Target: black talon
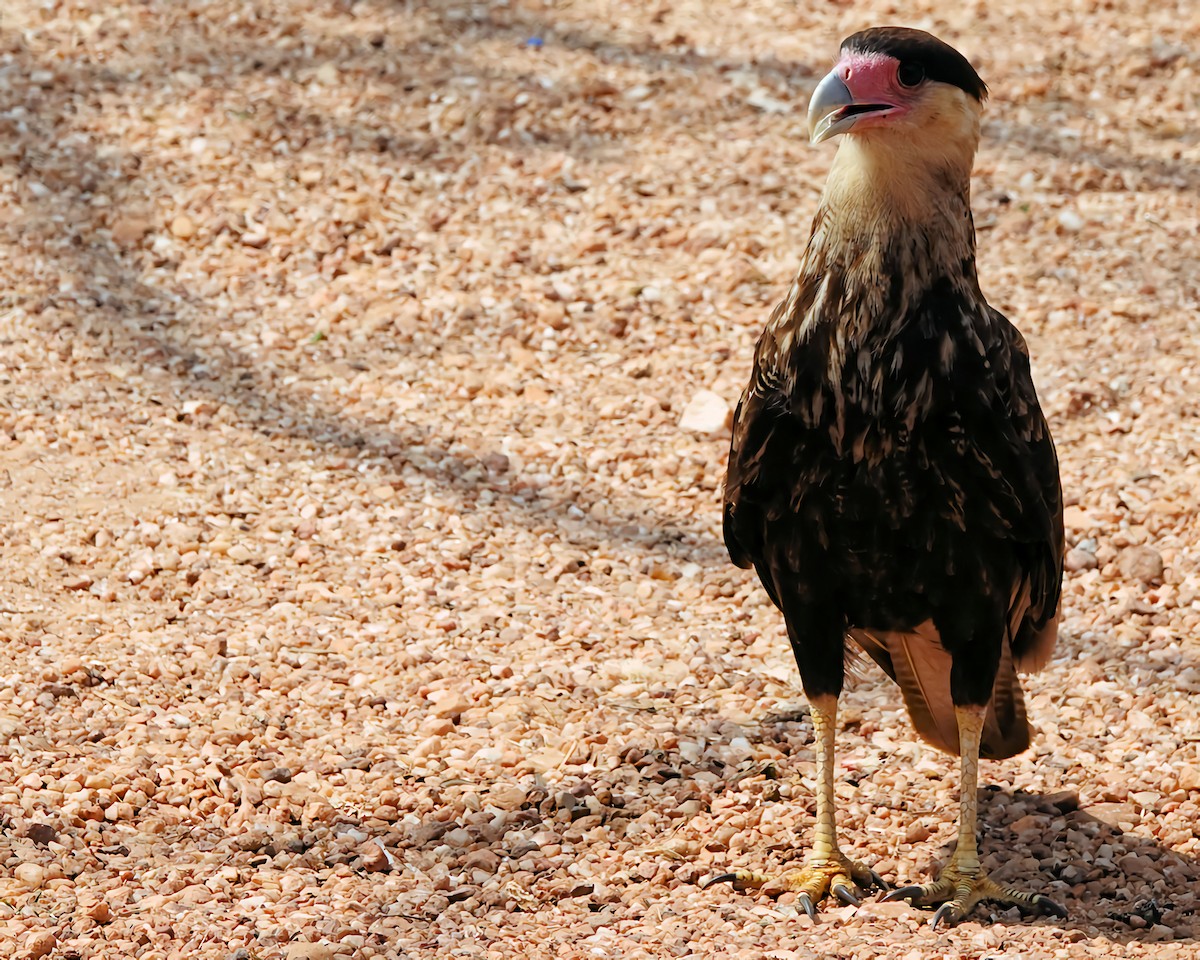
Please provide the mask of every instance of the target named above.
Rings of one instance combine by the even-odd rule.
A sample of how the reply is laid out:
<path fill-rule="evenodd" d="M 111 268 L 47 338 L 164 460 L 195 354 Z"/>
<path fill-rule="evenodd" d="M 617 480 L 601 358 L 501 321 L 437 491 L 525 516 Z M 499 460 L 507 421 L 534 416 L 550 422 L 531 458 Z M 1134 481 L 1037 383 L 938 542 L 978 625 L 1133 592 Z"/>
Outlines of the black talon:
<path fill-rule="evenodd" d="M 861 903 L 860 899 L 853 894 L 844 884 L 837 884 L 832 888 L 832 892 L 843 904 L 853 906 L 859 906 Z"/>
<path fill-rule="evenodd" d="M 817 915 L 815 908 L 808 894 L 802 892 L 797 896 L 797 901 L 811 919 L 816 919 Z"/>
<path fill-rule="evenodd" d="M 889 885 L 874 869 L 869 870 L 869 874 L 874 885 L 884 890 L 889 890 Z"/>
<path fill-rule="evenodd" d="M 907 886 L 893 889 L 883 897 L 881 902 L 890 902 L 907 899 L 911 902 L 915 898 L 921 895 L 922 891 L 921 887 L 917 886 Z"/>
<path fill-rule="evenodd" d="M 701 889 L 707 889 L 711 886 L 722 882 L 736 883 L 738 879 L 736 873 L 725 873 L 713 877 L 705 881 L 701 885 Z"/>
<path fill-rule="evenodd" d="M 939 924 L 945 919 L 953 914 L 955 909 L 953 902 L 942 903 L 935 913 L 930 924 L 932 930 L 936 930 Z"/>

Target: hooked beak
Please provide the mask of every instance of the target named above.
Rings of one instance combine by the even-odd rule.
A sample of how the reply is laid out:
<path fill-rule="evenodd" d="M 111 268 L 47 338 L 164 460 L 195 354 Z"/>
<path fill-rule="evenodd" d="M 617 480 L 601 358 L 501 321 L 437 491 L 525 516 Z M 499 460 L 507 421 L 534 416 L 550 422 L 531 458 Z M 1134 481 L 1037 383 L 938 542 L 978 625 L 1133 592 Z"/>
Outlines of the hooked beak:
<path fill-rule="evenodd" d="M 850 130 L 861 116 L 894 109 L 892 104 L 856 101 L 850 90 L 835 70 L 826 75 L 815 88 L 809 105 L 808 124 L 811 142 L 817 144 Z"/>

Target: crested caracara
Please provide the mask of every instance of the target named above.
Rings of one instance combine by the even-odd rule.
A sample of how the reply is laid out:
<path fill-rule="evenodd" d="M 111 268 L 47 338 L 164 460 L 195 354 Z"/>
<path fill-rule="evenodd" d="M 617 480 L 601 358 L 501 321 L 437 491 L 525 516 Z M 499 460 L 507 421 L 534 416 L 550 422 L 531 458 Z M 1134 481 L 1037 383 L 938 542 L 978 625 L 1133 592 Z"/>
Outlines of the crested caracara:
<path fill-rule="evenodd" d="M 1039 668 L 1055 644 L 1063 550 L 1061 490 L 1055 449 L 1035 392 L 1026 345 L 1013 325 L 987 303 L 978 285 L 969 186 L 987 88 L 969 62 L 954 49 L 923 31 L 885 26 L 859 32 L 843 42 L 837 64 L 814 90 L 807 119 L 813 143 L 841 136 L 798 274 L 758 340 L 751 379 L 736 410 L 724 499 L 724 537 L 733 562 L 756 570 L 770 598 L 782 613 L 814 721 L 818 767 L 816 836 L 806 865 L 768 883 L 795 892 L 807 911 L 830 891 L 846 903 L 882 879 L 840 851 L 835 830 L 833 752 L 837 706 L 847 654 L 863 650 L 897 683 L 918 734 L 961 759 L 961 807 L 956 851 L 935 882 L 889 893 L 921 906 L 939 905 L 932 922 L 961 920 L 983 899 L 1065 916 L 1047 897 L 1004 888 L 985 877 L 976 852 L 977 759 L 1010 757 L 1028 747 L 1030 735 L 1017 671 Z M 715 877 L 750 886 L 769 882 L 757 873 Z"/>

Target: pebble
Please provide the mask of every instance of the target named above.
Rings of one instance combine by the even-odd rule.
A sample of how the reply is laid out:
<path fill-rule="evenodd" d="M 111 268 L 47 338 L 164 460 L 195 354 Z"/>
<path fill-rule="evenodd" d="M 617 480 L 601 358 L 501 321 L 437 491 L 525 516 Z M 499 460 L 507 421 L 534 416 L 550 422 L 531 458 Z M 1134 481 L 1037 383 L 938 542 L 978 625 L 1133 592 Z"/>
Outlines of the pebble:
<path fill-rule="evenodd" d="M 464 868 L 469 869 L 477 868 L 491 874 L 496 872 L 500 863 L 500 858 L 493 850 L 481 849 L 472 852 L 466 856 L 463 862 Z"/>
<path fill-rule="evenodd" d="M 44 846 L 50 843 L 55 842 L 60 838 L 58 832 L 51 824 L 41 823 L 30 823 L 25 827 L 24 834 L 26 837 L 35 843 Z"/>
<path fill-rule="evenodd" d="M 369 871 L 383 871 L 391 869 L 391 862 L 387 852 L 377 840 L 368 840 L 361 844 L 356 851 L 360 859 L 362 869 Z"/>
<path fill-rule="evenodd" d="M 1043 833 L 1047 823 L 1046 818 L 1033 814 L 1028 814 L 1009 824 L 1009 829 L 1019 836 L 1039 835 Z"/>
<path fill-rule="evenodd" d="M 1178 780 L 1179 789 L 1191 791 L 1200 791 L 1200 765 L 1185 763 L 1173 768 Z"/>
<path fill-rule="evenodd" d="M 134 216 L 124 216 L 115 220 L 111 228 L 111 234 L 115 242 L 122 246 L 131 246 L 139 243 L 142 239 L 152 228 L 152 223 L 146 218 Z"/>
<path fill-rule="evenodd" d="M 53 933 L 44 931 L 30 935 L 25 941 L 24 945 L 27 956 L 33 960 L 51 955 L 57 945 L 57 939 Z"/>
<path fill-rule="evenodd" d="M 1117 561 L 1118 569 L 1125 578 L 1139 581 L 1148 584 L 1160 581 L 1164 571 L 1164 563 L 1161 554 L 1152 548 L 1143 546 L 1122 549 Z"/>
<path fill-rule="evenodd" d="M 40 865 L 26 862 L 17 865 L 13 870 L 13 875 L 29 888 L 39 888 L 44 884 L 46 877 L 46 869 Z"/>
<path fill-rule="evenodd" d="M 1086 221 L 1074 210 L 1066 209 L 1059 212 L 1057 219 L 1061 227 L 1068 232 L 1078 232 L 1083 229 Z"/>
<path fill-rule="evenodd" d="M 487 793 L 487 801 L 504 810 L 516 810 L 526 802 L 528 795 L 527 790 L 516 784 L 499 782 L 490 786 Z"/>
<path fill-rule="evenodd" d="M 332 945 L 306 942 L 293 942 L 288 945 L 284 955 L 287 960 L 333 960 L 334 952 Z"/>
<path fill-rule="evenodd" d="M 472 704 L 465 696 L 456 691 L 452 691 L 433 702 L 432 715 L 438 718 L 456 718 L 471 708 Z"/>
<path fill-rule="evenodd" d="M 680 429 L 710 436 L 720 435 L 728 431 L 732 422 L 732 409 L 722 396 L 710 390 L 700 390 L 694 394 L 682 411 L 679 420 Z"/>
<path fill-rule="evenodd" d="M 193 238 L 198 232 L 197 226 L 193 220 L 186 215 L 180 215 L 175 216 L 170 225 L 170 231 L 176 237 L 184 240 Z"/>
<path fill-rule="evenodd" d="M 452 732 L 455 728 L 454 720 L 449 716 L 445 716 L 439 717 L 435 716 L 424 723 L 422 727 L 423 732 L 432 736 L 444 736 Z M 452 705 L 457 708 L 459 704 Z"/>
<path fill-rule="evenodd" d="M 929 826 L 920 822 L 914 822 L 908 826 L 905 832 L 905 842 L 910 843 L 920 843 L 930 838 L 933 833 Z"/>
<path fill-rule="evenodd" d="M 1095 553 L 1078 548 L 1073 548 L 1067 551 L 1064 560 L 1064 567 L 1071 572 L 1094 569 L 1100 565 Z"/>

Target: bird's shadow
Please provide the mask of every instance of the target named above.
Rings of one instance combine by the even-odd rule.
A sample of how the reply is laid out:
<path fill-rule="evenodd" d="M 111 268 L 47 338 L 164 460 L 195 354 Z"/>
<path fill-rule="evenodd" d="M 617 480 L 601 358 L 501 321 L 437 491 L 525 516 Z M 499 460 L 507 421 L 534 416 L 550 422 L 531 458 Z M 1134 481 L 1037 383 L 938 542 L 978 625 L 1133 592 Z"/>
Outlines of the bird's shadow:
<path fill-rule="evenodd" d="M 979 790 L 978 821 L 981 864 L 995 882 L 1027 892 L 1043 894 L 1066 908 L 1068 917 L 1051 923 L 1091 938 L 1105 938 L 1116 942 L 1193 940 L 1200 936 L 1200 921 L 1196 920 L 1197 894 L 1200 889 L 1200 861 L 1152 838 L 1141 824 L 1144 810 L 1132 801 L 1083 803 L 1074 789 L 1042 794 L 984 784 Z M 766 716 L 758 735 L 777 741 L 809 716 L 807 705 Z M 1015 908 L 1003 910 L 986 903 L 977 907 L 970 919 L 996 921 L 1020 925 L 1030 922 Z M 929 860 L 939 868 L 950 860 L 956 844 L 952 836 Z M 892 883 L 903 885 L 933 880 L 934 870 L 927 876 L 888 876 Z"/>
<path fill-rule="evenodd" d="M 995 881 L 1027 891 L 1044 893 L 1066 908 L 1069 917 L 1060 924 L 1092 938 L 1103 937 L 1120 942 L 1140 940 L 1193 940 L 1200 931 L 1195 916 L 1197 891 L 1200 887 L 1200 862 L 1138 831 L 1141 812 L 1134 802 L 1082 804 L 1073 792 L 1042 794 L 984 786 L 979 793 L 979 817 L 982 865 Z M 1010 915 L 1015 922 L 1021 922 L 1017 910 L 995 912 L 996 920 Z M 953 842 L 942 848 L 940 862 L 948 861 L 953 850 Z"/>

